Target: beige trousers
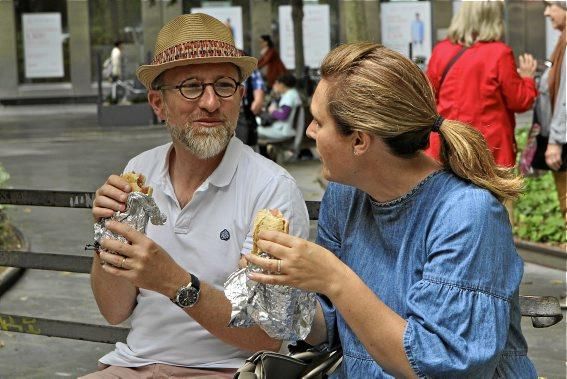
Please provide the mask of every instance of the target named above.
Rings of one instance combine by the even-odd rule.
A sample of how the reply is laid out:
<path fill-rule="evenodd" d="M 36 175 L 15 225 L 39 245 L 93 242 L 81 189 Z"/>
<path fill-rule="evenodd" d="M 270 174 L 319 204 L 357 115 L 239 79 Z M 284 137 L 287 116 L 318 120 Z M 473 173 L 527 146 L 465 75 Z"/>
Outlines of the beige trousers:
<path fill-rule="evenodd" d="M 229 379 L 233 377 L 237 369 L 202 369 L 174 366 L 162 364 L 154 364 L 138 367 L 130 367 L 110 366 L 99 363 L 98 371 L 79 378 L 80 379 L 115 379 L 119 378 L 128 379 L 155 379 L 178 378 L 205 379 Z"/>

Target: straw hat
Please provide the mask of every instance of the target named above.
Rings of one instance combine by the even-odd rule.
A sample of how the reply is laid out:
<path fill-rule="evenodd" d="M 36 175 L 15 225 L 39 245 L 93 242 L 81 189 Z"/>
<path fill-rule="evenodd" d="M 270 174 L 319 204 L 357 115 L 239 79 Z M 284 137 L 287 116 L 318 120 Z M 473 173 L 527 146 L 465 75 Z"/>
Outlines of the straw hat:
<path fill-rule="evenodd" d="M 206 14 L 196 13 L 194 14 L 186 14 L 176 17 L 163 26 L 157 37 L 153 58 L 150 64 L 140 66 L 135 73 L 141 82 L 148 90 L 156 77 L 166 70 L 179 66 L 207 63 L 232 63 L 239 67 L 241 72 L 241 80 L 245 80 L 257 66 L 257 58 L 246 56 L 235 46 L 230 29 L 220 21 Z"/>

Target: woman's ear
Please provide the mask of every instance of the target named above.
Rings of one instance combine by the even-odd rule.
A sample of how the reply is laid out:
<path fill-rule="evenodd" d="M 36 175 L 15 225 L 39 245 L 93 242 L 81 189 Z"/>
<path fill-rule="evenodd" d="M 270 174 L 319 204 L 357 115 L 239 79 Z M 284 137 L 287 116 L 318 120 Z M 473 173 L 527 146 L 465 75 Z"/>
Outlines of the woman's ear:
<path fill-rule="evenodd" d="M 359 156 L 363 154 L 368 151 L 373 140 L 373 136 L 368 133 L 360 131 L 355 131 L 353 134 L 352 145 L 353 143 L 353 153 L 355 156 Z"/>

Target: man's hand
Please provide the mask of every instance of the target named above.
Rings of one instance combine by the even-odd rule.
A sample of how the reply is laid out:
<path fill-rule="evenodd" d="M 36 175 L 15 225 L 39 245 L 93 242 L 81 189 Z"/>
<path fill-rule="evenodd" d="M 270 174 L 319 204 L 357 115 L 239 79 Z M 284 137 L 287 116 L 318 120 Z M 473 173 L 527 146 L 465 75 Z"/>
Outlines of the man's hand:
<path fill-rule="evenodd" d="M 549 143 L 546 150 L 545 155 L 545 159 L 546 163 L 552 170 L 557 171 L 561 167 L 562 163 L 562 145 L 558 144 Z"/>
<path fill-rule="evenodd" d="M 102 240 L 101 246 L 105 251 L 100 251 L 100 257 L 106 264 L 102 266 L 105 271 L 113 275 L 125 278 L 138 288 L 142 288 L 160 293 L 170 298 L 174 296 L 177 290 L 181 285 L 186 284 L 190 281 L 190 275 L 180 266 L 171 257 L 165 250 L 142 233 L 125 224 L 109 220 L 106 224 L 107 229 L 126 238 L 131 244 L 126 244 L 117 240 L 109 239 Z M 109 253 L 108 251 L 116 252 L 116 254 Z"/>
<path fill-rule="evenodd" d="M 518 72 L 521 77 L 526 78 L 534 78 L 537 67 L 537 60 L 535 60 L 531 54 L 524 54 L 519 57 L 519 65 Z"/>
<path fill-rule="evenodd" d="M 124 211 L 126 207 L 126 202 L 128 195 L 132 190 L 131 187 L 125 179 L 117 175 L 111 175 L 103 185 L 95 193 L 95 198 L 93 202 L 93 207 L 92 212 L 95 222 L 103 218 L 111 217 L 116 211 Z"/>

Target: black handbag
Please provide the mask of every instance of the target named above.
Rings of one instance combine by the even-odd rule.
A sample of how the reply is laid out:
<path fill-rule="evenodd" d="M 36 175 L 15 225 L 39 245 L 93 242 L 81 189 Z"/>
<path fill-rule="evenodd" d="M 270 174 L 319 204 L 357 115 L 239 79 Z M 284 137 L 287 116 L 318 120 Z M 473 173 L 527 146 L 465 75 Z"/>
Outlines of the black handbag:
<path fill-rule="evenodd" d="M 338 347 L 333 349 L 325 349 L 311 348 L 306 351 L 297 353 L 291 353 L 287 355 L 268 351 L 261 351 L 256 353 L 246 360 L 245 364 L 235 373 L 234 379 L 323 379 L 335 371 L 342 361 L 342 349 Z"/>

